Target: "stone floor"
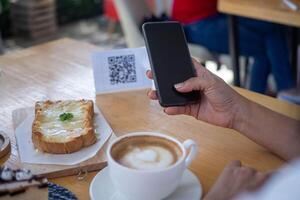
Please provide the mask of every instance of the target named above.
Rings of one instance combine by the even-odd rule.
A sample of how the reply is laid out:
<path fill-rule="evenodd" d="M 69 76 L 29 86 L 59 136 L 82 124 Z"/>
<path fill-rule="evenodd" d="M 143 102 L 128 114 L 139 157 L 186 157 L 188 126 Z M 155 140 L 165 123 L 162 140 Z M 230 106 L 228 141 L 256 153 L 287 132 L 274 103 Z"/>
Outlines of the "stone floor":
<path fill-rule="evenodd" d="M 121 30 L 120 25 L 117 25 L 114 33 L 110 35 L 107 34 L 107 26 L 108 28 L 107 20 L 103 17 L 94 17 L 96 18 L 86 19 L 82 20 L 68 24 L 60 26 L 56 34 L 48 37 L 36 40 L 32 40 L 21 38 L 9 38 L 5 40 L 4 39 L 4 43 L 5 53 L 21 49 L 42 43 L 60 38 L 67 37 L 86 42 L 91 43 L 100 47 L 104 50 L 109 49 L 126 48 L 126 44 Z"/>

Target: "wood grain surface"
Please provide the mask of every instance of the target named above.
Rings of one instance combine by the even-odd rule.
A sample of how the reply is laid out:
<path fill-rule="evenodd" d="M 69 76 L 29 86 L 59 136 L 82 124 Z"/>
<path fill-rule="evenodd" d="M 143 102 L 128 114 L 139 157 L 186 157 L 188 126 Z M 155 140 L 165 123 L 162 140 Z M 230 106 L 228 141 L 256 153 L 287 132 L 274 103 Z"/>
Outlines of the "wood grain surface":
<path fill-rule="evenodd" d="M 220 12 L 234 15 L 247 17 L 257 19 L 278 23 L 291 26 L 300 27 L 300 0 L 290 0 L 299 6 L 298 11 L 293 11 L 283 4 L 281 0 L 218 0 L 218 9 Z"/>
<path fill-rule="evenodd" d="M 186 116 L 166 116 L 157 102 L 149 100 L 146 95 L 146 90 L 134 91 L 100 95 L 96 96 L 96 103 L 118 136 L 128 132 L 141 131 L 158 131 L 175 137 L 182 141 L 189 138 L 195 140 L 199 145 L 199 153 L 190 168 L 200 179 L 206 193 L 223 168 L 230 160 L 239 159 L 245 164 L 263 171 L 275 170 L 285 162 L 235 131 L 210 125 Z M 0 57 L 0 66 L 4 72 L 0 79 L 0 108 L 1 112 L 0 119 L 0 126 L 10 137 L 12 141 L 12 151 L 5 164 L 14 165 L 18 160 L 17 151 L 12 129 L 11 112 L 18 107 L 32 106 L 34 102 L 46 96 L 53 99 L 76 98 L 95 98 L 94 93 L 93 79 L 90 58 L 91 53 L 100 49 L 91 45 L 68 39 L 64 39 L 34 47 Z M 240 93 L 250 99 L 293 118 L 300 120 L 300 107 L 242 89 L 234 88 Z M 89 185 L 96 172 L 91 172 L 81 181 L 75 176 L 51 179 L 51 181 L 66 187 L 76 194 L 81 199 L 89 199 Z"/>
<path fill-rule="evenodd" d="M 44 99 L 95 99 L 92 75 L 89 60 L 91 51 L 100 50 L 95 47 L 87 44 L 81 43 L 67 39 L 54 42 L 13 53 L 0 57 L 0 67 L 2 71 L 0 78 L 0 108 L 1 112 L 0 121 L 1 129 L 10 136 L 11 144 L 11 154 L 5 165 L 15 168 L 29 168 L 34 174 L 42 174 L 48 177 L 58 177 L 77 174 L 81 171 L 88 171 L 101 169 L 106 166 L 106 158 L 103 148 L 93 157 L 84 162 L 72 166 L 64 165 L 41 165 L 24 163 L 20 163 L 13 129 L 12 118 L 12 111 L 17 108 L 28 107 L 33 107 L 36 101 Z"/>

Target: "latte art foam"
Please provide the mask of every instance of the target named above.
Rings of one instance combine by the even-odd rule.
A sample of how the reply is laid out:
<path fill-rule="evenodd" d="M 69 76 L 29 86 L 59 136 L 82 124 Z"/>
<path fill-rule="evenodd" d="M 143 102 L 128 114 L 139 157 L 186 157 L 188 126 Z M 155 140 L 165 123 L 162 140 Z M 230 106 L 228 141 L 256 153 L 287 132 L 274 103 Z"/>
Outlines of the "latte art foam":
<path fill-rule="evenodd" d="M 159 146 L 146 146 L 144 147 L 134 147 L 119 159 L 119 163 L 123 165 L 131 168 L 140 169 L 158 169 L 167 167 L 171 165 L 175 162 L 175 159 L 173 155 L 169 150 Z"/>
<path fill-rule="evenodd" d="M 182 156 L 182 152 L 180 147 L 174 142 L 170 140 L 161 137 L 144 135 L 140 136 L 133 136 L 124 138 L 113 145 L 111 149 L 111 154 L 114 160 L 120 164 L 126 167 L 139 170 L 152 170 L 166 168 L 176 163 Z"/>

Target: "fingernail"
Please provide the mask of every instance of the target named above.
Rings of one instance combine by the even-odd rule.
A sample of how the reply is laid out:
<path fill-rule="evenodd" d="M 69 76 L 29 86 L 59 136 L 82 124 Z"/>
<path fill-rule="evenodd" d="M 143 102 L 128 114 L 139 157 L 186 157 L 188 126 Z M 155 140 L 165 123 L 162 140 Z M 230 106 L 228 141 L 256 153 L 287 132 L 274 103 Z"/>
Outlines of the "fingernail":
<path fill-rule="evenodd" d="M 183 82 L 181 83 L 176 84 L 173 86 L 177 89 L 178 89 L 184 86 L 184 83 Z"/>

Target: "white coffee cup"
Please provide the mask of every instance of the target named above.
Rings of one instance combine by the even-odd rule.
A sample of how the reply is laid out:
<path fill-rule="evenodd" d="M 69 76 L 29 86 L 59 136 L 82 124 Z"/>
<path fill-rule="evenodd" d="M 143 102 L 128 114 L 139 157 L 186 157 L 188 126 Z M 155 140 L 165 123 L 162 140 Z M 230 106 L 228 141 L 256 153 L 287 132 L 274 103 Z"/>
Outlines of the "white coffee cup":
<path fill-rule="evenodd" d="M 167 135 L 159 133 L 145 132 L 136 132 L 124 135 L 118 138 L 110 144 L 107 150 L 108 166 L 110 177 L 116 189 L 123 194 L 129 199 L 140 200 L 159 200 L 164 198 L 168 196 L 175 191 L 179 184 L 181 180 L 183 173 L 191 163 L 197 152 L 197 145 L 194 141 L 189 139 L 184 141 L 183 144 L 176 139 Z M 159 169 L 142 170 L 130 168 L 122 165 L 115 160 L 111 154 L 111 150 L 114 145 L 122 140 L 136 136 L 150 136 L 163 138 L 173 142 L 178 145 L 182 153 L 180 158 L 173 164 L 165 168 Z"/>

